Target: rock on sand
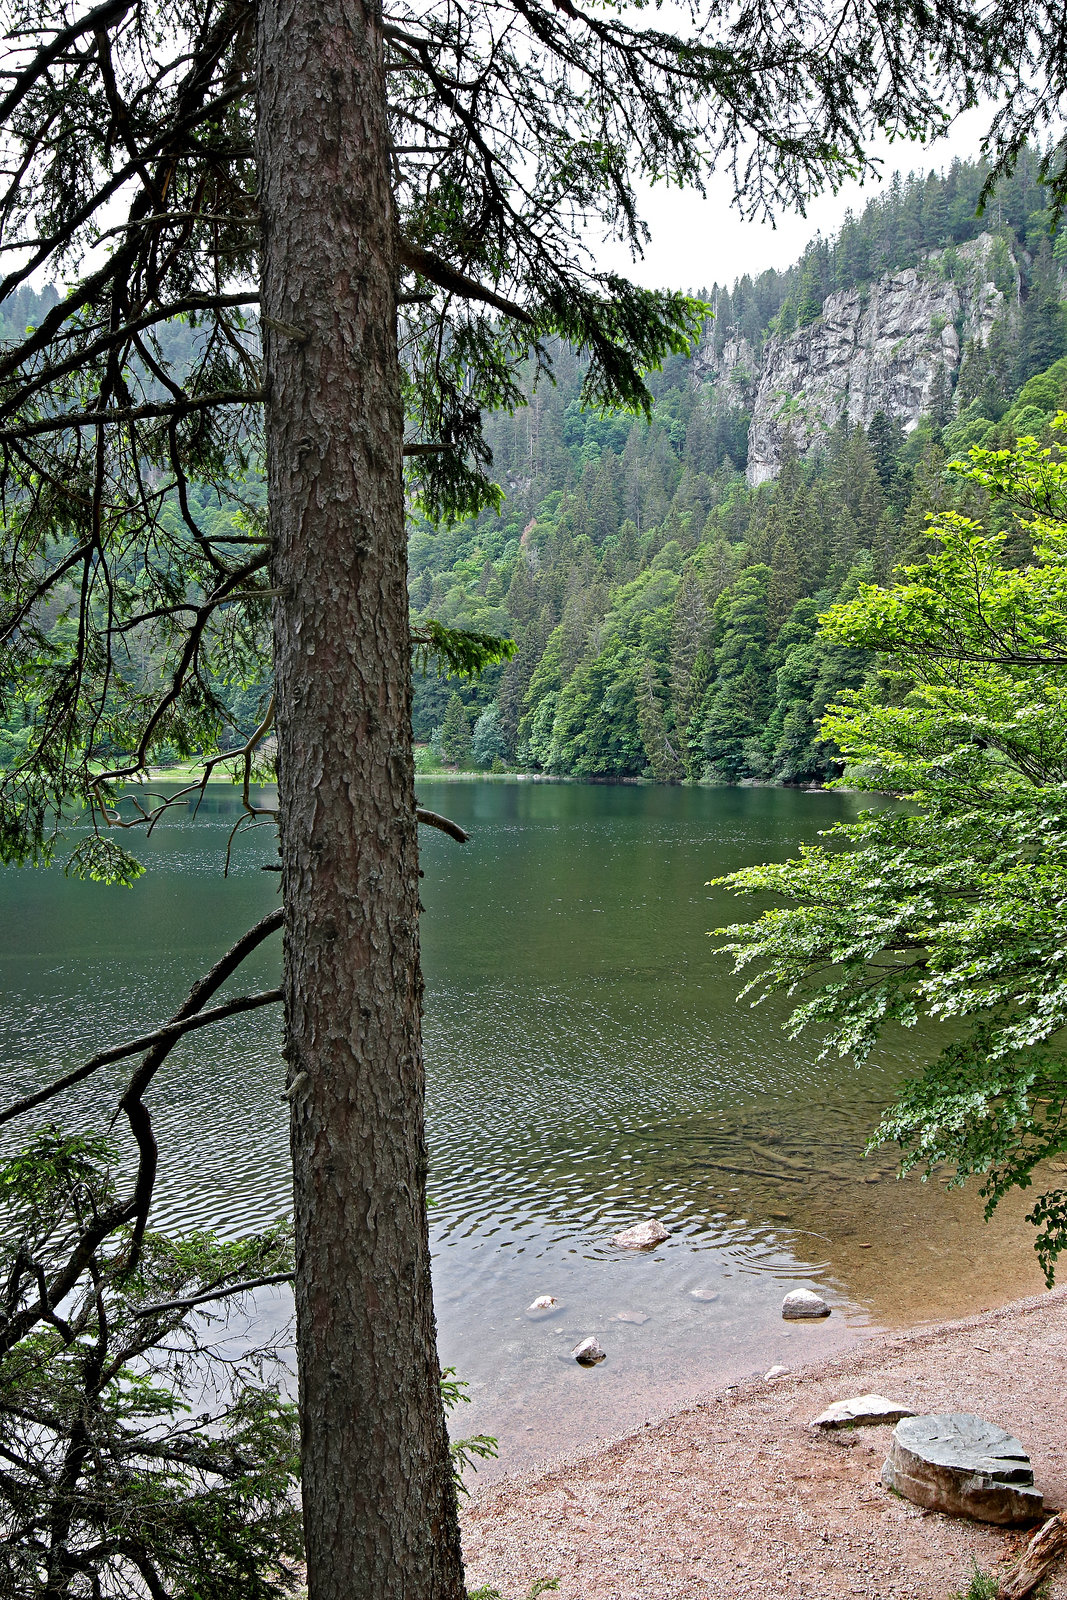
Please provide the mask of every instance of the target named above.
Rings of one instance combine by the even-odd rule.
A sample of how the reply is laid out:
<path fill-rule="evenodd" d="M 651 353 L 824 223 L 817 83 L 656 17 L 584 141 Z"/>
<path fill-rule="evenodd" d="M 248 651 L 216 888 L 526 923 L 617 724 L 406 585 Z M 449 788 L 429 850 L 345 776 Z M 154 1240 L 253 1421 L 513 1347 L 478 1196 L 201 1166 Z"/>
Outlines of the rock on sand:
<path fill-rule="evenodd" d="M 916 1415 L 913 1409 L 878 1395 L 869 1394 L 836 1401 L 813 1420 L 811 1427 L 832 1430 L 853 1426 L 895 1423 L 899 1421 Z"/>
<path fill-rule="evenodd" d="M 882 1470 L 883 1485 L 930 1509 L 1005 1526 L 1035 1522 L 1042 1514 L 1043 1494 L 1035 1488 L 1030 1460 L 1022 1444 L 1000 1427 L 971 1414 L 951 1413 L 903 1419 L 895 1428 L 888 1456 Z"/>

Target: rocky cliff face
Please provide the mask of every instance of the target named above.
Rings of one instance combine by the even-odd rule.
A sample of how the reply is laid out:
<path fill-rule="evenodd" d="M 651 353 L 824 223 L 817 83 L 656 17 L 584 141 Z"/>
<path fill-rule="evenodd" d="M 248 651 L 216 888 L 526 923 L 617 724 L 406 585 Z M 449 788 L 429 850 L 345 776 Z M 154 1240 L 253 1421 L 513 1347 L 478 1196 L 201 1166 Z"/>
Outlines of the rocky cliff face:
<path fill-rule="evenodd" d="M 865 287 L 828 296 L 818 321 L 785 337 L 771 337 L 758 360 L 742 340 L 730 340 L 708 376 L 715 380 L 714 405 L 749 403 L 752 407 L 748 462 L 748 480 L 755 485 L 777 475 L 787 435 L 803 456 L 819 451 L 829 430 L 842 418 L 866 426 L 880 410 L 912 430 L 923 413 L 952 396 L 963 351 L 969 341 L 985 346 L 999 324 L 1010 334 L 1019 314 L 1019 277 L 1017 265 L 1001 239 L 985 233 L 972 241 L 930 255 L 916 268 L 895 272 Z"/>

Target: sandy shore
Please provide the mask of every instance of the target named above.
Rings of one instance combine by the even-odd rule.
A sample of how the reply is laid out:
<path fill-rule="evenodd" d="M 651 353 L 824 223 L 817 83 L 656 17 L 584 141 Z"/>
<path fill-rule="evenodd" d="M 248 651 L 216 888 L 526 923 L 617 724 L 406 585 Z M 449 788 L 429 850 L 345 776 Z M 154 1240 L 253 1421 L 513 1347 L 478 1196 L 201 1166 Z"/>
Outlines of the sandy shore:
<path fill-rule="evenodd" d="M 772 1380 L 748 1380 L 606 1446 L 476 1491 L 463 1514 L 468 1585 L 492 1584 L 510 1600 L 522 1600 L 536 1578 L 559 1577 L 559 1594 L 569 1600 L 694 1600 L 772 1596 L 868 1597 L 872 1600 L 942 1600 L 969 1581 L 975 1560 L 986 1571 L 1009 1559 L 1025 1536 L 922 1511 L 885 1491 L 878 1480 L 890 1430 L 872 1427 L 829 1438 L 814 1436 L 807 1424 L 832 1400 L 871 1391 L 924 1411 L 973 1411 L 1011 1430 L 1027 1446 L 1050 1510 L 1067 1506 L 1067 1294 L 1064 1288 L 967 1319 L 871 1339 L 836 1357 Z M 1059 1569 L 1047 1600 L 1067 1600 L 1067 1570 Z"/>

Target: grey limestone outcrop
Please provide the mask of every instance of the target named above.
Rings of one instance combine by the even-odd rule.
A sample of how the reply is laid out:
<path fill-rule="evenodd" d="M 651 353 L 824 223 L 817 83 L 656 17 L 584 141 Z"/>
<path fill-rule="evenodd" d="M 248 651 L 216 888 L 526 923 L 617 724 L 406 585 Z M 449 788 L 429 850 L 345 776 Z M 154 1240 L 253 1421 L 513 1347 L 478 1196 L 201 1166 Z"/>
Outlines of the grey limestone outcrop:
<path fill-rule="evenodd" d="M 939 387 L 951 397 L 967 342 L 985 347 L 998 323 L 1009 333 L 1019 313 L 1019 275 L 999 238 L 987 233 L 949 250 L 930 253 L 917 267 L 890 273 L 868 285 L 829 295 L 817 321 L 788 335 L 769 338 L 760 358 L 749 438 L 748 479 L 754 485 L 777 476 L 787 435 L 802 457 L 818 451 L 839 419 L 867 426 L 880 410 L 910 431 L 930 408 Z M 718 364 L 723 368 L 740 354 L 728 343 Z M 753 371 L 752 352 L 747 351 L 746 375 Z"/>

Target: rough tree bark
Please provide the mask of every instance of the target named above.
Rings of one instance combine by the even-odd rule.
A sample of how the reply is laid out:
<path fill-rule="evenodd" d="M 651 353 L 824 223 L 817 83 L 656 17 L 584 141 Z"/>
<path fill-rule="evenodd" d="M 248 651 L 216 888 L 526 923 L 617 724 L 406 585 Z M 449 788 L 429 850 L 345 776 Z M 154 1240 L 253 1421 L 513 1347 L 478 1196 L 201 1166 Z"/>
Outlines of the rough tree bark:
<path fill-rule="evenodd" d="M 291 1093 L 296 1237 L 296 1296 L 309 1600 L 458 1600 L 464 1593 L 455 1502 L 440 1395 L 426 1220 L 418 930 L 418 871 L 410 724 L 410 676 L 402 467 L 402 418 L 396 332 L 395 225 L 388 173 L 388 134 L 380 13 L 372 0 L 263 0 L 258 15 L 258 156 L 264 236 L 263 301 L 269 496 L 274 586 L 279 791 L 285 931 L 286 1052 Z"/>
<path fill-rule="evenodd" d="M 1049 1575 L 1067 1553 L 1067 1518 L 1061 1513 L 1050 1517 L 1031 1539 L 1016 1562 L 1001 1578 L 995 1600 L 1026 1600 Z"/>

